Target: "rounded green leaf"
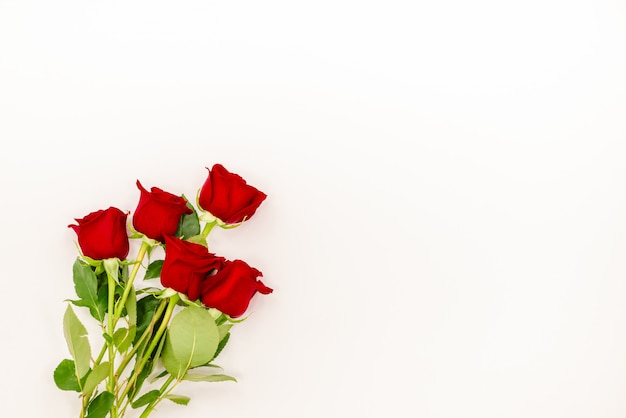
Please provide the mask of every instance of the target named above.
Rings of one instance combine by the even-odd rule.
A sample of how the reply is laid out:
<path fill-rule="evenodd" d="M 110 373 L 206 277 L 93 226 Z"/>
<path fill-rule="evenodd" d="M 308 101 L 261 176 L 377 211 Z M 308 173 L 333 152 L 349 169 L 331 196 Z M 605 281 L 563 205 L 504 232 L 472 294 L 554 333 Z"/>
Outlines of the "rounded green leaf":
<path fill-rule="evenodd" d="M 73 360 L 65 359 L 61 361 L 61 362 L 55 370 L 54 373 L 54 379 L 55 383 L 59 389 L 63 390 L 81 392 L 80 384 L 77 378 L 75 368 L 75 364 Z"/>
<path fill-rule="evenodd" d="M 220 340 L 220 336 L 218 328 L 212 316 L 208 313 L 206 309 L 194 306 L 188 306 L 177 314 L 171 322 L 168 333 L 173 353 L 175 357 L 189 368 L 203 364 L 209 361 L 213 356 L 216 350 Z"/>
<path fill-rule="evenodd" d="M 181 377 L 189 369 L 209 362 L 213 357 L 217 349 L 220 339 L 219 330 L 213 318 L 206 309 L 194 306 L 188 306 L 177 314 L 171 321 L 162 355 L 164 367 L 174 376 Z"/>
<path fill-rule="evenodd" d="M 131 325 L 130 329 L 124 328 L 120 328 L 116 330 L 113 336 L 113 344 L 117 347 L 119 352 L 123 353 L 129 348 L 135 337 L 136 327 Z"/>
<path fill-rule="evenodd" d="M 165 368 L 170 374 L 178 378 L 183 376 L 186 372 L 185 367 L 180 360 L 179 360 L 174 356 L 170 338 L 166 338 L 163 350 L 161 356 L 162 361 Z"/>
<path fill-rule="evenodd" d="M 191 203 L 187 201 L 187 207 L 194 211 L 190 214 L 183 214 L 180 219 L 177 231 L 174 235 L 182 239 L 185 239 L 192 236 L 200 234 L 201 230 L 198 215 L 195 209 Z M 183 194 L 183 199 L 187 200 L 186 198 Z"/>
<path fill-rule="evenodd" d="M 105 418 L 109 413 L 115 399 L 114 395 L 106 390 L 100 394 L 89 404 L 87 418 Z"/>
<path fill-rule="evenodd" d="M 154 260 L 148 267 L 144 276 L 144 280 L 147 280 L 156 278 L 160 277 L 161 272 L 164 260 Z"/>

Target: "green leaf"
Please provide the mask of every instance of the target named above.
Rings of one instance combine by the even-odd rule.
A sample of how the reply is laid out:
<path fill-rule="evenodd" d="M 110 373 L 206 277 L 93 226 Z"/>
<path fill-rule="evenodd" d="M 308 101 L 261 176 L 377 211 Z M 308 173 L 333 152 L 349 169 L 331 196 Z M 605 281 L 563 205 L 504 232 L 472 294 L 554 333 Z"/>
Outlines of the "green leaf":
<path fill-rule="evenodd" d="M 102 312 L 103 319 L 99 321 L 104 322 L 105 314 L 108 308 L 108 283 L 105 282 L 99 286 L 98 290 L 97 299 L 97 308 L 98 312 Z"/>
<path fill-rule="evenodd" d="M 229 334 L 230 329 L 235 325 L 231 323 L 226 323 L 228 324 L 223 324 L 218 326 L 219 336 L 220 340 L 222 340 L 228 334 Z"/>
<path fill-rule="evenodd" d="M 188 238 L 192 236 L 200 234 L 201 229 L 197 212 L 191 203 L 187 199 L 183 194 L 183 198 L 187 201 L 187 207 L 194 211 L 190 214 L 183 214 L 180 219 L 177 231 L 176 230 L 175 236 L 184 239 Z"/>
<path fill-rule="evenodd" d="M 120 328 L 116 330 L 113 336 L 113 343 L 118 349 L 120 353 L 123 353 L 129 348 L 135 337 L 136 327 L 132 325 L 129 329 L 125 328 Z"/>
<path fill-rule="evenodd" d="M 87 418 L 102 418 L 106 417 L 109 413 L 114 401 L 114 395 L 106 390 L 100 394 L 89 404 Z"/>
<path fill-rule="evenodd" d="M 166 368 L 172 375 L 180 376 L 190 368 L 205 364 L 213 358 L 220 340 L 218 329 L 213 318 L 206 309 L 193 306 L 188 306 L 179 312 L 172 320 L 170 324 L 163 353 L 163 361 Z"/>
<path fill-rule="evenodd" d="M 76 373 L 77 379 L 80 380 L 89 371 L 90 367 L 91 350 L 87 336 L 87 331 L 73 311 L 69 304 L 65 313 L 63 322 L 64 326 L 64 335 L 70 352 L 75 361 Z"/>
<path fill-rule="evenodd" d="M 171 341 L 168 337 L 167 339 L 166 337 L 164 347 L 162 351 L 161 358 L 163 365 L 168 372 L 174 376 L 179 377 L 185 375 L 185 369 L 181 361 L 180 361 L 174 356 Z"/>
<path fill-rule="evenodd" d="M 94 367 L 90 374 L 88 375 L 82 390 L 83 394 L 87 395 L 91 394 L 98 384 L 108 376 L 109 370 L 109 362 L 104 362 Z"/>
<path fill-rule="evenodd" d="M 214 382 L 231 381 L 238 382 L 234 377 L 222 374 L 205 375 L 201 374 L 186 374 L 183 378 L 183 380 L 191 381 L 196 382 Z"/>
<path fill-rule="evenodd" d="M 214 355 L 213 359 L 217 358 L 227 344 L 229 340 L 231 334 L 229 333 L 228 333 L 223 337 L 225 338 L 221 339 L 215 354 Z"/>
<path fill-rule="evenodd" d="M 134 339 L 134 343 L 138 342 L 137 341 L 144 332 L 149 325 L 156 312 L 161 301 L 152 295 L 148 295 L 139 300 L 136 305 L 137 311 L 137 324 L 136 334 Z M 160 321 L 156 321 L 155 328 L 159 326 Z"/>
<path fill-rule="evenodd" d="M 205 246 L 203 247 L 208 247 L 207 241 L 205 237 L 204 237 L 200 234 L 196 235 L 194 235 L 186 239 L 186 241 L 187 241 L 198 244 Z"/>
<path fill-rule="evenodd" d="M 226 322 L 228 318 L 226 318 L 228 317 L 216 309 L 214 308 L 210 308 L 209 311 L 215 319 L 216 324 L 219 326 Z"/>
<path fill-rule="evenodd" d="M 98 287 L 97 278 L 91 267 L 77 258 L 73 266 L 73 280 L 76 293 L 80 300 L 72 302 L 77 306 L 81 306 L 89 308 L 91 315 L 101 322 L 103 321 L 105 312 L 98 303 Z"/>
<path fill-rule="evenodd" d="M 144 280 L 147 280 L 156 278 L 160 277 L 161 272 L 164 260 L 155 260 L 149 265 L 144 276 Z"/>
<path fill-rule="evenodd" d="M 165 376 L 170 373 L 166 370 L 165 370 L 150 378 L 150 383 L 154 383 L 155 382 L 161 378 Z"/>
<path fill-rule="evenodd" d="M 121 266 L 121 270 L 120 268 L 121 274 L 121 280 L 123 283 L 127 283 L 129 276 L 129 264 L 133 264 L 137 262 L 136 261 L 132 262 L 126 262 L 122 261 L 120 262 Z"/>
<path fill-rule="evenodd" d="M 131 407 L 135 409 L 147 405 L 152 402 L 156 400 L 160 395 L 160 391 L 155 389 L 148 392 L 143 395 L 135 401 L 131 403 Z"/>
<path fill-rule="evenodd" d="M 170 400 L 175 403 L 181 405 L 188 405 L 190 398 L 186 396 L 170 394 L 165 396 L 165 398 Z"/>
<path fill-rule="evenodd" d="M 60 363 L 55 370 L 53 375 L 55 383 L 59 389 L 68 391 L 72 391 L 81 392 L 80 384 L 77 378 L 74 360 L 64 359 Z"/>

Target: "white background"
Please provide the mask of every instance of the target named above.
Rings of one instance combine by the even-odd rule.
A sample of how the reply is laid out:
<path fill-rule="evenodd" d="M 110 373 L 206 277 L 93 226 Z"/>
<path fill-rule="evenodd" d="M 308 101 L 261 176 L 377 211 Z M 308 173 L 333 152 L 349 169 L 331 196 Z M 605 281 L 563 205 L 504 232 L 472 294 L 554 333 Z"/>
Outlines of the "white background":
<path fill-rule="evenodd" d="M 620 0 L 462 1 L 93 1 L 0 1 L 0 176 L 1 338 L 0 417 L 78 417 L 77 398 L 54 387 L 51 371 L 68 355 L 62 332 L 63 300 L 72 297 L 71 265 L 76 254 L 74 234 L 66 225 L 92 211 L 112 206 L 133 212 L 139 195 L 135 182 L 193 196 L 206 177 L 205 167 L 220 162 L 269 195 L 253 219 L 239 229 L 211 233 L 211 249 L 229 258 L 242 258 L 264 272 L 264 281 L 276 292 L 253 299 L 250 319 L 237 327 L 219 363 L 240 382 L 182 385 L 177 392 L 193 397 L 187 408 L 163 402 L 157 417 L 275 417 L 566 418 L 626 417 L 626 4 Z"/>

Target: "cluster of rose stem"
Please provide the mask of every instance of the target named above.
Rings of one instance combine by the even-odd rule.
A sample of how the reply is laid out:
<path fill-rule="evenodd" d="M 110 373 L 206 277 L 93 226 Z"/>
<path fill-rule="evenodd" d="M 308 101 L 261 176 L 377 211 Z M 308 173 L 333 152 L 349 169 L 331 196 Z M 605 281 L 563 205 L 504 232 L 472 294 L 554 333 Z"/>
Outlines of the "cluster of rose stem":
<path fill-rule="evenodd" d="M 116 305 L 115 300 L 116 279 L 107 272 L 108 284 L 108 306 L 107 323 L 103 328 L 109 338 L 103 346 L 98 356 L 94 361 L 94 367 L 100 364 L 108 351 L 109 371 L 109 376 L 106 384 L 107 390 L 115 396 L 114 404 L 111 409 L 110 418 L 122 417 L 131 401 L 127 397 L 160 341 L 166 330 L 175 308 L 180 298 L 177 293 L 161 301 L 150 323 L 130 352 L 124 355 L 119 366 L 115 368 L 116 349 L 113 340 L 113 336 L 117 323 L 121 317 L 123 311 L 142 263 L 151 245 L 144 240 L 139 249 L 131 272 L 126 282 L 122 295 Z M 147 405 L 140 418 L 145 418 L 153 411 L 158 403 L 182 380 L 170 374 L 159 390 L 159 396 Z M 131 374 L 119 387 L 116 382 L 141 347 L 145 349 L 139 357 L 141 359 L 135 366 Z M 82 405 L 80 418 L 84 418 L 87 413 L 87 401 L 92 394 L 86 394 L 82 396 Z M 208 222 L 200 234 L 205 241 L 216 222 Z M 151 338 L 154 327 L 160 318 L 162 323 Z M 149 345 L 145 344 L 147 338 L 150 342 Z"/>

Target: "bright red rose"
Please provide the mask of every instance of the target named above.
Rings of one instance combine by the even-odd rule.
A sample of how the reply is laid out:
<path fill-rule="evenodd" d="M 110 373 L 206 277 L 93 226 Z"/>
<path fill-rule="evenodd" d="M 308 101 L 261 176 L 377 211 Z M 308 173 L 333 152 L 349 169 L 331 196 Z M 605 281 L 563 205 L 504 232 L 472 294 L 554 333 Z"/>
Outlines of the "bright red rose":
<path fill-rule="evenodd" d="M 162 190 L 156 187 L 152 187 L 150 192 L 145 189 L 137 179 L 137 186 L 141 193 L 138 205 L 133 216 L 133 225 L 136 230 L 157 241 L 164 242 L 164 236 L 169 235 L 174 235 L 177 229 L 180 219 L 183 214 L 190 214 L 194 212 L 187 207 L 185 199 L 181 197 Z"/>
<path fill-rule="evenodd" d="M 204 305 L 208 307 L 215 308 L 232 317 L 238 317 L 244 314 L 252 298 L 256 292 L 263 294 L 268 294 L 274 291 L 256 278 L 262 276 L 262 273 L 241 260 L 235 260 L 233 261 L 226 261 L 221 269 L 214 275 L 207 277 L 203 282 L 201 288 L 201 300 Z"/>
<path fill-rule="evenodd" d="M 188 296 L 190 300 L 197 300 L 200 296 L 200 288 L 201 282 L 215 269 L 220 269 L 225 259 L 208 252 L 207 248 L 199 244 L 181 240 L 178 238 L 170 236 L 165 236 L 165 256 L 161 274 L 161 282 L 165 287 L 169 287 Z"/>
<path fill-rule="evenodd" d="M 245 180 L 237 174 L 231 173 L 219 164 L 215 164 L 209 171 L 209 175 L 201 189 L 198 202 L 200 207 L 226 224 L 235 224 L 250 218 L 266 197 L 266 194 L 247 184 Z"/>
<path fill-rule="evenodd" d="M 79 245 L 84 255 L 97 260 L 101 260 L 111 258 L 125 259 L 129 251 L 129 244 L 126 226 L 127 214 L 116 208 L 112 207 L 105 210 L 100 210 L 91 213 L 81 219 L 75 219 L 79 225 L 67 225 L 77 233 Z"/>

